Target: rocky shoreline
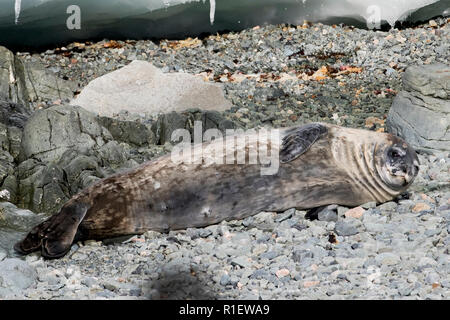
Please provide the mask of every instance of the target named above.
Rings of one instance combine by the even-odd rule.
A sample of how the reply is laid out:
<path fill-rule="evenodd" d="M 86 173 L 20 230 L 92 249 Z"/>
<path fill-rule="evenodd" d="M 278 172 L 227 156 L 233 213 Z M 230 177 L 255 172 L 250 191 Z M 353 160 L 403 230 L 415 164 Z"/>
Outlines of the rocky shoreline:
<path fill-rule="evenodd" d="M 382 204 L 369 203 L 357 208 L 331 207 L 312 220 L 308 212 L 291 209 L 283 213 L 264 212 L 241 221 L 231 221 L 212 226 L 163 234 L 151 232 L 138 236 L 101 242 L 89 241 L 74 245 L 68 255 L 60 260 L 45 261 L 36 253 L 23 258 L 11 253 L 11 242 L 19 238 L 29 227 L 45 217 L 32 212 L 53 213 L 73 194 L 95 181 L 112 173 L 126 169 L 170 151 L 169 136 L 179 126 L 191 129 L 192 120 L 201 120 L 205 127 L 228 128 L 281 127 L 314 121 L 322 121 L 345 126 L 384 131 L 386 119 L 394 98 L 402 88 L 402 75 L 409 65 L 449 64 L 449 19 L 439 18 L 419 27 L 385 32 L 364 30 L 343 26 L 314 25 L 257 27 L 240 32 L 178 41 L 104 41 L 97 43 L 77 43 L 40 53 L 19 52 L 13 57 L 7 53 L 18 80 L 10 83 L 9 96 L 2 104 L 0 135 L 2 154 L 0 161 L 1 186 L 10 192 L 10 202 L 0 202 L 0 298 L 15 299 L 399 299 L 447 299 L 450 295 L 450 154 L 444 151 L 420 153 L 420 173 L 409 192 L 394 201 Z M 165 73 L 185 72 L 202 76 L 205 81 L 220 84 L 232 107 L 224 111 L 189 110 L 156 115 L 119 112 L 115 116 L 96 117 L 82 109 L 67 104 L 93 80 L 129 64 L 135 60 L 149 61 Z"/>

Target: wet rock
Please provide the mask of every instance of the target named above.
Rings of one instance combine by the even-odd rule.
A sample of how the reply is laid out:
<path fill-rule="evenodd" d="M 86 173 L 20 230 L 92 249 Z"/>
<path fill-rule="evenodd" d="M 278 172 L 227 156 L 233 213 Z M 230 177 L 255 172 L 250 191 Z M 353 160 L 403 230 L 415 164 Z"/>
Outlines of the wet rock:
<path fill-rule="evenodd" d="M 199 108 L 205 110 L 216 110 L 221 111 L 231 108 L 231 103 L 225 99 L 221 87 L 204 81 L 199 77 L 184 73 L 164 73 L 149 62 L 135 60 L 125 67 L 91 81 L 71 103 L 85 108 L 90 111 L 103 116 L 112 116 L 124 109 L 131 113 L 147 114 L 152 115 L 174 111 L 183 111 L 190 108 Z"/>

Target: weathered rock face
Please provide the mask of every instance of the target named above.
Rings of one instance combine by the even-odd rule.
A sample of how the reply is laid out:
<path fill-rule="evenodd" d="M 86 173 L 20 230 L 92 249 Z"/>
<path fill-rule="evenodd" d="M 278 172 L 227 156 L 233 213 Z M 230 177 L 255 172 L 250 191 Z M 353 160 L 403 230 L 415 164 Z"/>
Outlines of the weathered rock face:
<path fill-rule="evenodd" d="M 0 45 L 0 99 L 20 103 L 26 106 L 28 105 L 29 98 L 27 88 L 26 88 L 24 67 L 21 61 L 10 51 Z"/>
<path fill-rule="evenodd" d="M 25 124 L 31 113 L 30 109 L 22 104 L 18 103 L 14 103 L 9 101 L 0 100 L 0 123 L 9 126 L 15 126 L 13 127 L 23 128 Z"/>
<path fill-rule="evenodd" d="M 113 170 L 127 165 L 128 157 L 125 151 L 112 137 L 108 130 L 101 126 L 94 115 L 79 107 L 60 105 L 43 110 L 39 110 L 31 116 L 24 129 L 19 157 L 20 163 L 16 169 L 17 183 L 17 191 L 16 202 L 19 206 L 38 212 L 52 213 L 57 211 L 71 196 L 106 175 L 100 167 L 107 167 Z"/>
<path fill-rule="evenodd" d="M 231 103 L 225 99 L 221 87 L 215 84 L 204 82 L 202 78 L 185 73 L 169 73 L 165 74 L 159 69 L 144 61 L 134 61 L 125 67 L 96 79 L 86 86 L 71 104 L 82 106 L 87 110 L 102 116 L 111 116 L 123 110 L 133 113 L 153 115 L 175 111 L 182 111 L 192 108 L 199 108 L 205 110 L 214 110 L 221 111 L 231 108 Z"/>
<path fill-rule="evenodd" d="M 402 137 L 416 149 L 430 152 L 441 151 L 450 151 L 450 66 L 439 64 L 434 65 L 408 67 L 403 77 L 403 84 L 404 90 L 400 92 L 394 100 L 387 119 L 387 127 L 390 132 Z"/>
<path fill-rule="evenodd" d="M 39 160 L 45 163 L 60 158 L 63 153 L 69 149 L 75 149 L 79 148 L 90 149 L 101 146 L 112 139 L 111 135 L 106 129 L 99 125 L 94 115 L 80 107 L 63 105 L 61 106 L 56 106 L 43 110 L 36 111 L 30 118 L 25 126 L 22 139 L 21 152 L 19 157 L 21 162 L 22 161 L 32 158 Z"/>
<path fill-rule="evenodd" d="M 25 107 L 21 104 L 0 100 L 0 190 L 6 190 L 9 192 L 11 201 L 16 201 L 17 183 L 14 170 L 16 165 L 15 162 L 17 160 L 20 149 L 21 140 L 23 127 L 31 112 L 28 107 Z"/>
<path fill-rule="evenodd" d="M 155 137 L 150 124 L 141 123 L 134 121 L 121 120 L 113 118 L 105 117 L 98 117 L 97 119 L 100 124 L 108 130 L 116 141 L 123 142 L 138 146 L 143 146 L 155 143 Z"/>
<path fill-rule="evenodd" d="M 54 101 L 58 99 L 72 99 L 79 86 L 72 81 L 61 79 L 43 65 L 37 61 L 31 62 L 24 62 L 25 70 L 25 82 L 30 101 Z"/>

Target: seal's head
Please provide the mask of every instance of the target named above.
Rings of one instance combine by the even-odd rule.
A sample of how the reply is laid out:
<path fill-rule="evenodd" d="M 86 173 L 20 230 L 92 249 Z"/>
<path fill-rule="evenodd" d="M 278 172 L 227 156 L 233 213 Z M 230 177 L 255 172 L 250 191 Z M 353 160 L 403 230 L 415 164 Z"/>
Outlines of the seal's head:
<path fill-rule="evenodd" d="M 405 189 L 410 185 L 411 185 L 418 173 L 420 164 L 415 150 L 404 141 L 401 138 L 388 134 L 389 138 L 387 143 L 377 149 L 376 154 L 377 164 L 376 164 L 378 172 L 384 182 L 391 188 L 395 190 Z"/>

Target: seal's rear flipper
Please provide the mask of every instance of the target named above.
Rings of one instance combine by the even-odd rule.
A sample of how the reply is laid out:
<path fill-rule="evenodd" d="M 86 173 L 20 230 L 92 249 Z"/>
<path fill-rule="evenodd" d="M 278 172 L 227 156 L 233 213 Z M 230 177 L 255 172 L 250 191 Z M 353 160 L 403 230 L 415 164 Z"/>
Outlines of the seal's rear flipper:
<path fill-rule="evenodd" d="M 47 220 L 32 229 L 25 239 L 15 245 L 13 249 L 22 254 L 27 254 L 40 249 L 43 257 L 48 258 L 59 258 L 63 256 L 69 251 L 80 224 L 89 208 L 87 204 L 74 202 L 66 205 L 60 210 L 60 212 L 54 215 Z"/>
<path fill-rule="evenodd" d="M 300 127 L 294 128 L 287 132 L 285 136 L 282 141 L 282 145 L 279 153 L 280 155 L 280 160 L 283 164 L 294 160 L 300 156 L 304 153 L 321 137 L 325 135 L 328 131 L 326 126 L 322 124 L 318 123 L 311 123 Z"/>
<path fill-rule="evenodd" d="M 23 240 L 19 242 L 14 245 L 14 250 L 19 253 L 25 255 L 31 253 L 40 249 L 41 248 L 43 235 L 40 230 L 44 230 L 51 224 L 52 216 L 50 218 L 43 222 L 33 228 Z"/>

